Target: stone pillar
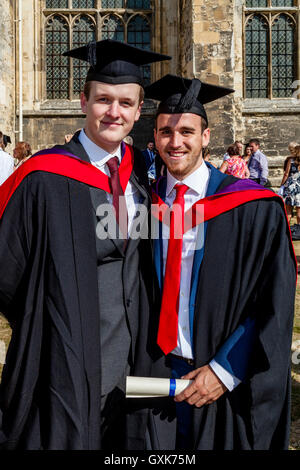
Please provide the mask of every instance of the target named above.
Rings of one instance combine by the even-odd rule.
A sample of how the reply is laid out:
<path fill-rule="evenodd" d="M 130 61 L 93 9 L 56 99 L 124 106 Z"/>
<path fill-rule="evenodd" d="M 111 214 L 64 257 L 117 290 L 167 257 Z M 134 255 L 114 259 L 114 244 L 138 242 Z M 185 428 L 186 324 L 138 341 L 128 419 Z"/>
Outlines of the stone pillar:
<path fill-rule="evenodd" d="M 0 0 L 0 130 L 11 137 L 12 145 L 7 146 L 7 150 L 10 154 L 14 144 L 15 138 L 14 129 L 15 131 L 15 62 L 14 39 L 15 30 L 13 1 L 7 0 Z"/>
<path fill-rule="evenodd" d="M 195 76 L 203 81 L 217 85 L 234 88 L 233 76 L 234 62 L 233 58 L 234 40 L 233 34 L 234 24 L 234 13 L 232 0 L 220 0 L 216 2 L 213 0 L 192 0 L 192 4 L 194 53 L 194 72 Z M 230 143 L 234 142 L 234 95 L 232 94 L 205 106 L 208 115 L 209 123 L 211 130 L 211 146 L 212 156 L 221 157 Z"/>

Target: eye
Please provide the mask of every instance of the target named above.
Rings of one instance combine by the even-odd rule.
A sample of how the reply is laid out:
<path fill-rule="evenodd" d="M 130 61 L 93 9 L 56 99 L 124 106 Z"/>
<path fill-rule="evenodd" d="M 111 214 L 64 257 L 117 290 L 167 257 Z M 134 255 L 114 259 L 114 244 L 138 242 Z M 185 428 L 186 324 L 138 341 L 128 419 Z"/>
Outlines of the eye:
<path fill-rule="evenodd" d="M 108 98 L 104 97 L 100 97 L 95 101 L 102 103 L 107 103 L 109 101 Z"/>
<path fill-rule="evenodd" d="M 124 101 L 120 103 L 124 106 L 128 106 L 127 107 L 131 105 L 129 102 L 125 101 Z"/>
<path fill-rule="evenodd" d="M 167 129 L 163 130 L 159 133 L 162 135 L 170 135 L 171 133 L 171 131 Z"/>

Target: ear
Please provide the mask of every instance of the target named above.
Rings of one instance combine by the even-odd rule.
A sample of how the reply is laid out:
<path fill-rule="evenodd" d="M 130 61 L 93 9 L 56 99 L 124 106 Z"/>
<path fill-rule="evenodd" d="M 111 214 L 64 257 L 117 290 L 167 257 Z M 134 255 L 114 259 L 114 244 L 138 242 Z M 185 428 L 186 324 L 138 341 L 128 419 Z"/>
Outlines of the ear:
<path fill-rule="evenodd" d="M 137 122 L 139 119 L 141 114 L 143 103 L 144 105 L 144 101 L 141 101 L 136 112 L 135 118 L 135 122 Z"/>
<path fill-rule="evenodd" d="M 86 114 L 87 110 L 87 99 L 84 93 L 85 92 L 81 92 L 80 96 L 80 100 L 82 112 Z"/>
<path fill-rule="evenodd" d="M 202 147 L 207 147 L 210 141 L 210 130 L 211 129 L 207 128 L 203 131 L 202 136 Z"/>

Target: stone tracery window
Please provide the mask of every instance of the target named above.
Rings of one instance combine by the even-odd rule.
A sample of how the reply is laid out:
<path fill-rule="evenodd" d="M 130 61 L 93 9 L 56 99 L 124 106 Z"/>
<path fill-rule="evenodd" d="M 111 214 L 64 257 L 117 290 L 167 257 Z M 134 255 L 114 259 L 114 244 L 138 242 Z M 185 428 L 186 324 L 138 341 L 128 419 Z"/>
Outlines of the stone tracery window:
<path fill-rule="evenodd" d="M 112 39 L 123 41 L 135 46 L 151 50 L 151 17 L 153 10 L 151 6 L 151 0 L 42 0 L 42 4 L 45 44 L 45 63 L 46 81 L 45 94 L 47 99 L 65 99 L 69 100 L 78 99 L 79 93 L 82 89 L 89 64 L 79 60 L 61 56 L 62 53 L 72 48 L 78 47 L 93 40 Z M 151 81 L 151 66 L 143 66 L 143 74 L 145 85 Z"/>
<path fill-rule="evenodd" d="M 245 76 L 244 97 L 249 98 L 291 98 L 294 91 L 293 85 L 299 77 L 299 70 L 297 70 L 297 64 L 300 59 L 300 52 L 298 46 L 297 33 L 300 4 L 297 0 L 246 0 L 245 4 L 244 33 L 245 42 L 244 47 L 244 72 Z"/>

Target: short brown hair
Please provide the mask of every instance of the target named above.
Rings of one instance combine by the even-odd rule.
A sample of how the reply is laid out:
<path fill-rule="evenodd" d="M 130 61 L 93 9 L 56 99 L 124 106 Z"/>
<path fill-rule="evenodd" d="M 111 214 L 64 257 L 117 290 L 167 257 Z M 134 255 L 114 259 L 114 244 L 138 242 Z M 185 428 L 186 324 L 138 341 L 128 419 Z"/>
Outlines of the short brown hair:
<path fill-rule="evenodd" d="M 84 86 L 83 92 L 87 100 L 89 100 L 91 88 L 92 81 L 87 81 Z M 144 90 L 142 86 L 140 86 L 139 101 L 139 105 L 144 99 L 144 94 L 145 96 Z"/>
<path fill-rule="evenodd" d="M 237 145 L 238 144 L 233 144 L 228 147 L 227 152 L 229 156 L 239 155 L 239 149 Z"/>
<path fill-rule="evenodd" d="M 16 145 L 15 149 L 16 151 L 16 157 L 18 160 L 22 160 L 27 157 L 31 155 L 32 153 L 31 147 L 29 143 L 27 142 L 18 142 Z"/>

